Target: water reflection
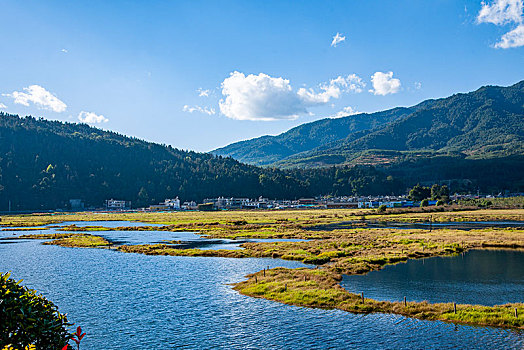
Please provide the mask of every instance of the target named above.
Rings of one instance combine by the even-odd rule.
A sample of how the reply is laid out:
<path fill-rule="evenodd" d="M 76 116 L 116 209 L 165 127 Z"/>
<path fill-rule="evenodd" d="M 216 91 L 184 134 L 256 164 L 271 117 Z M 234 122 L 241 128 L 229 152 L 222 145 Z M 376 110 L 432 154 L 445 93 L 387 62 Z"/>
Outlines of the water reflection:
<path fill-rule="evenodd" d="M 363 292 L 370 298 L 379 300 L 398 301 L 402 300 L 405 295 L 411 301 L 452 302 L 471 304 L 492 305 L 514 302 L 524 302 L 524 252 L 515 250 L 473 250 L 460 255 L 452 257 L 437 257 L 420 260 L 413 260 L 395 265 L 387 266 L 382 270 L 374 271 L 362 276 L 344 276 L 342 284 L 347 290 L 358 293 Z"/>

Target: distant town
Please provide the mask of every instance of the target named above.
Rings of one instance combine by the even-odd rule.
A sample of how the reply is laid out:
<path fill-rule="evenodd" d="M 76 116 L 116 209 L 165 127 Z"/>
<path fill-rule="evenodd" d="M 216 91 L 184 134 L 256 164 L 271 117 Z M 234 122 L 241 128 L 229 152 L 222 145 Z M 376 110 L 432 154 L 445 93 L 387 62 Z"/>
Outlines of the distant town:
<path fill-rule="evenodd" d="M 124 211 L 136 210 L 157 212 L 168 211 L 197 211 L 234 210 L 244 210 L 271 209 L 275 210 L 286 209 L 353 209 L 378 208 L 382 206 L 386 208 L 399 208 L 420 207 L 422 201 L 415 201 L 406 196 L 319 196 L 314 198 L 286 199 L 270 199 L 261 196 L 255 199 L 246 198 L 228 197 L 207 198 L 200 203 L 193 201 L 181 201 L 178 197 L 167 199 L 163 202 L 146 207 L 133 209 L 131 201 L 116 199 L 105 200 L 105 204 L 103 208 L 86 207 L 81 199 L 69 200 L 71 211 L 93 210 Z M 470 194 L 464 195 L 458 194 L 450 195 L 449 201 L 456 202 L 461 200 L 484 199 L 488 200 L 493 198 L 523 196 L 524 193 L 508 193 L 495 195 Z M 440 205 L 439 200 L 428 200 L 421 206 L 433 206 Z"/>

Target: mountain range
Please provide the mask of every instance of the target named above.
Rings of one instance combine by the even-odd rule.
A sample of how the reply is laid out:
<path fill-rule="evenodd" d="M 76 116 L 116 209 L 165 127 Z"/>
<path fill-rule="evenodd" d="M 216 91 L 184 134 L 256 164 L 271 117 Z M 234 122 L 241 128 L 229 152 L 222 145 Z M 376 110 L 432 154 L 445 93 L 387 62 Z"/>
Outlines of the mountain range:
<path fill-rule="evenodd" d="M 235 143 L 212 151 L 213 154 L 230 157 L 246 163 L 262 166 L 295 167 L 319 167 L 361 164 L 384 165 L 394 165 L 413 157 L 418 159 L 442 156 L 458 157 L 470 160 L 519 156 L 524 154 L 524 80 L 509 87 L 485 86 L 473 92 L 456 94 L 446 98 L 427 100 L 413 107 L 399 108 L 373 113 L 363 113 L 340 118 L 329 118 L 301 125 L 277 136 L 265 136 Z"/>

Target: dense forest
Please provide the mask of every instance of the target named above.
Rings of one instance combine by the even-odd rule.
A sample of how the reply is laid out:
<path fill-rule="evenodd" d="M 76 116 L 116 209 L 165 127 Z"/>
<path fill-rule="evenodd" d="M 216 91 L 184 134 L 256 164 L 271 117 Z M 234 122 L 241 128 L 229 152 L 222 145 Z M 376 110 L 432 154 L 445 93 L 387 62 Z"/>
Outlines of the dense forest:
<path fill-rule="evenodd" d="M 134 207 L 144 206 L 177 196 L 184 200 L 201 200 L 207 197 L 223 196 L 285 198 L 297 198 L 322 194 L 339 194 L 343 195 L 393 193 L 405 193 L 405 184 L 372 167 L 330 168 L 311 170 L 281 170 L 274 168 L 261 168 L 241 163 L 231 158 L 175 149 L 169 146 L 152 143 L 91 127 L 84 124 L 66 123 L 0 113 L 0 211 L 8 210 L 10 202 L 12 210 L 35 210 L 67 208 L 70 199 L 81 199 L 89 206 L 101 207 L 106 199 L 123 199 L 132 201 Z"/>

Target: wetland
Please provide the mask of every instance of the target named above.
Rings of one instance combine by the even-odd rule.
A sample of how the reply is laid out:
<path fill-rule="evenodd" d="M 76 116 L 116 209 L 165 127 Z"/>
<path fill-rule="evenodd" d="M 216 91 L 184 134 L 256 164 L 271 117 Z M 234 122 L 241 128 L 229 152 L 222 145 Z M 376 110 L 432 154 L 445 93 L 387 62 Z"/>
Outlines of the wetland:
<path fill-rule="evenodd" d="M 524 209 L 474 211 L 430 213 L 436 222 L 495 222 L 465 230 L 443 225 L 437 229 L 381 227 L 322 228 L 342 222 L 377 219 L 374 211 L 335 210 L 281 211 L 146 214 L 142 213 L 108 214 L 83 213 L 75 215 L 43 215 L 2 217 L 1 243 L 2 255 L 0 268 L 27 282 L 67 310 L 72 320 L 94 328 L 99 340 L 108 338 L 96 324 L 96 316 L 78 309 L 60 293 L 60 281 L 68 263 L 91 273 L 100 274 L 99 268 L 91 266 L 99 256 L 114 269 L 140 275 L 139 266 L 154 276 L 158 264 L 190 264 L 186 273 L 168 269 L 178 284 L 163 288 L 177 289 L 177 306 L 169 311 L 155 295 L 159 292 L 150 280 L 159 276 L 139 277 L 146 286 L 129 286 L 127 292 L 136 295 L 132 287 L 152 296 L 149 301 L 141 297 L 139 302 L 151 309 L 133 322 L 129 319 L 125 335 L 139 339 L 140 320 L 162 316 L 170 320 L 197 317 L 180 305 L 202 291 L 194 276 L 216 264 L 229 266 L 228 273 L 200 276 L 202 282 L 216 283 L 213 293 L 226 293 L 215 297 L 234 300 L 243 307 L 253 307 L 289 315 L 279 321 L 287 325 L 288 338 L 273 336 L 273 347 L 299 348 L 301 328 L 286 323 L 298 318 L 306 333 L 316 326 L 338 322 L 341 329 L 350 329 L 354 336 L 367 327 L 367 322 L 399 323 L 391 329 L 378 328 L 384 337 L 408 324 L 419 332 L 435 327 L 443 340 L 453 344 L 447 325 L 477 334 L 469 342 L 485 341 L 511 348 L 523 344 L 523 317 L 515 317 L 515 308 L 519 315 L 524 315 L 524 308 L 518 293 L 522 286 L 522 252 L 513 249 L 524 248 L 524 231 L 519 225 Z M 50 260 L 43 260 L 55 266 L 54 260 L 62 261 L 65 266 L 53 271 L 39 265 L 31 267 L 19 257 L 31 260 L 49 254 Z M 478 265 L 492 272 L 490 281 L 470 281 Z M 398 214 L 392 221 L 416 223 L 421 213 Z M 103 295 L 111 296 L 110 281 L 116 272 L 105 275 Z M 84 295 L 74 290 L 85 288 L 73 283 L 66 288 L 68 297 Z M 260 335 L 245 335 L 254 347 L 262 345 Z M 396 348 L 406 347 L 407 336 L 396 335 Z M 317 346 L 328 344 L 339 346 L 338 340 L 318 338 Z M 357 341 L 339 334 L 351 346 L 367 347 Z M 203 306 L 214 315 L 222 306 Z M 454 292 L 442 293 L 450 283 L 457 286 Z M 37 272 L 43 269 L 48 278 L 44 284 Z M 126 306 L 114 300 L 112 305 L 119 310 Z M 279 326 L 271 323 L 266 326 L 276 332 Z M 87 284 L 101 283 L 85 276 Z M 383 221 L 393 219 L 390 215 L 377 218 Z M 458 273 L 460 262 L 465 260 L 462 272 Z M 387 339 L 378 337 L 371 346 Z M 167 271 L 158 271 L 165 279 Z M 492 287 L 481 290 L 489 282 Z M 490 334 L 487 338 L 475 333 Z M 450 272 L 449 263 L 456 267 Z M 489 326 L 477 328 L 468 325 Z M 416 279 L 425 275 L 426 280 Z"/>

